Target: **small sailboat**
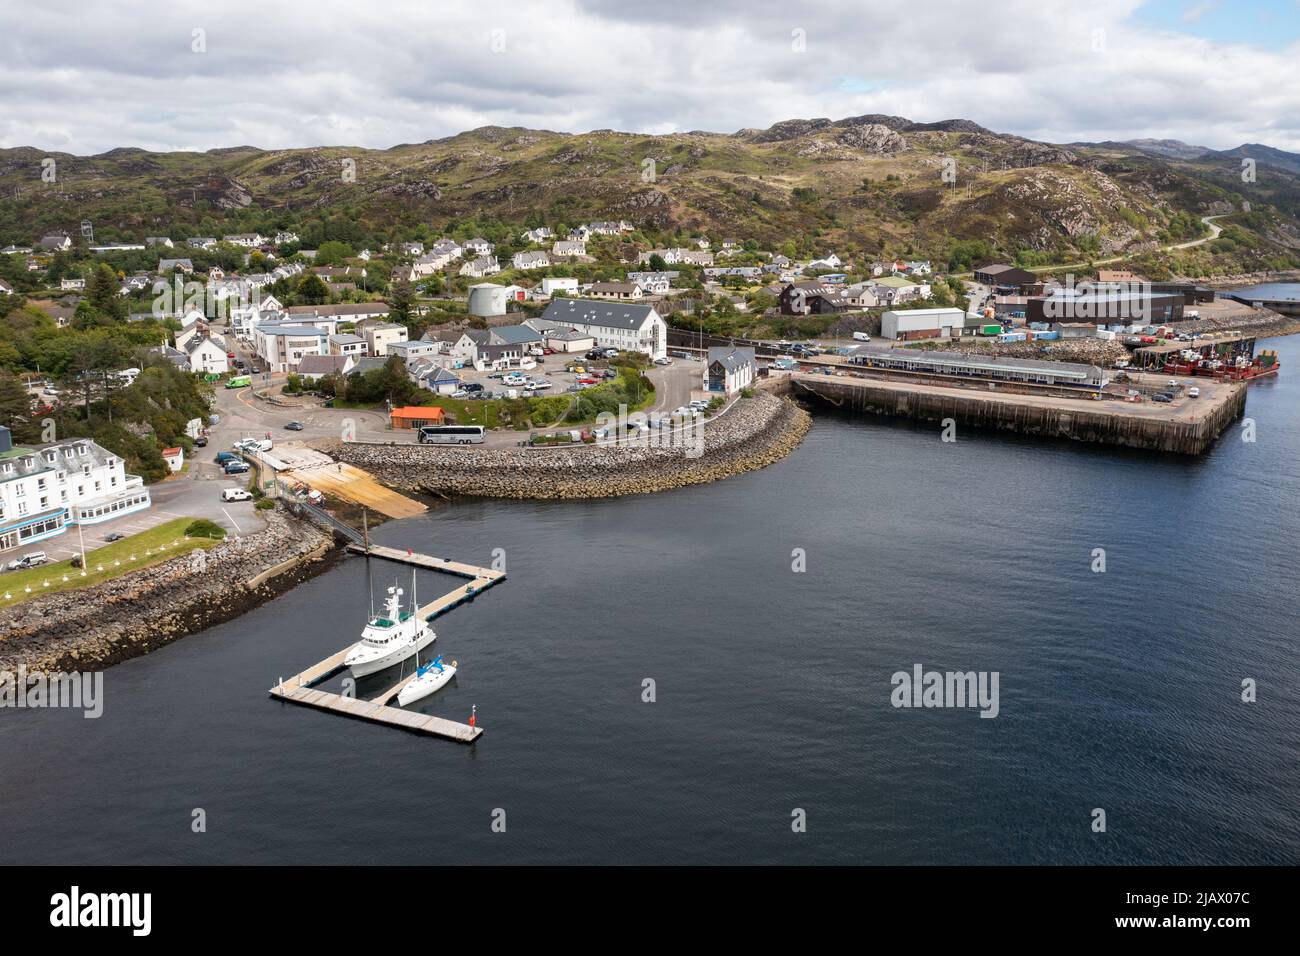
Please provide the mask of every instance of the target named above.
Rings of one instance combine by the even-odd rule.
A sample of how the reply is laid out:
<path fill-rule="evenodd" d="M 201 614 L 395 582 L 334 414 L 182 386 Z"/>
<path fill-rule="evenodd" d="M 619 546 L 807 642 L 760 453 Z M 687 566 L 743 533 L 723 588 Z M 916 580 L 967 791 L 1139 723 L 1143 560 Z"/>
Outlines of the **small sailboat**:
<path fill-rule="evenodd" d="M 457 662 L 453 661 L 449 664 L 443 663 L 443 657 L 440 655 L 418 668 L 416 674 L 399 692 L 397 698 L 399 706 L 403 706 L 436 692 L 448 683 L 457 672 Z"/>
<path fill-rule="evenodd" d="M 403 590 L 395 586 L 389 588 L 383 615 L 372 615 L 362 632 L 362 639 L 351 648 L 344 661 L 344 666 L 349 667 L 356 678 L 375 673 L 409 658 L 436 640 L 436 633 L 418 615 L 418 601 L 415 596 L 415 575 L 412 571 L 412 601 L 410 611 L 402 612 L 400 608 Z"/>

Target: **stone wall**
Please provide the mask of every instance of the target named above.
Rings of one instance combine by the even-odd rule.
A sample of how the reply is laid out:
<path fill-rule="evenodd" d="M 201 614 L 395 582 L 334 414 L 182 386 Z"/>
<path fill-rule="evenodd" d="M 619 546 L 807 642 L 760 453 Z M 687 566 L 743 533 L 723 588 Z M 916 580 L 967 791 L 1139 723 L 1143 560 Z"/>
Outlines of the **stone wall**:
<path fill-rule="evenodd" d="M 791 402 L 760 391 L 752 397 L 739 399 L 729 411 L 704 425 L 703 454 L 692 458 L 681 448 L 588 445 L 554 448 L 468 448 L 410 445 L 385 445 L 323 441 L 315 446 L 340 460 L 364 469 L 389 486 L 433 494 L 517 498 L 584 498 L 655 492 L 720 479 L 766 466 L 784 457 L 800 442 L 810 423 L 808 414 Z"/>
<path fill-rule="evenodd" d="M 271 510 L 264 530 L 226 541 L 204 552 L 187 554 L 95 586 L 33 598 L 5 611 L 0 622 L 0 670 L 14 670 L 21 662 L 30 671 L 84 670 L 100 668 L 153 650 L 178 638 L 232 618 L 278 594 L 322 569 L 332 546 L 331 538 L 317 527 Z M 279 566 L 285 570 L 258 585 L 262 571 Z"/>

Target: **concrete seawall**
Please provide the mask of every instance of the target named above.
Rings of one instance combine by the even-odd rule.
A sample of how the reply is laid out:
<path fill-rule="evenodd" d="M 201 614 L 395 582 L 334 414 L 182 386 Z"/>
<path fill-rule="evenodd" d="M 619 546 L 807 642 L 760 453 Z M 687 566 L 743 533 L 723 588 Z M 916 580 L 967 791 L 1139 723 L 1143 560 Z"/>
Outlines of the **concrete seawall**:
<path fill-rule="evenodd" d="M 823 402 L 842 409 L 930 421 L 954 420 L 959 424 L 1040 436 L 1191 455 L 1203 454 L 1232 422 L 1244 413 L 1246 385 L 1230 385 L 1227 396 L 1194 421 L 1183 421 L 1132 412 L 1121 403 L 1077 401 L 1053 403 L 1011 394 L 999 394 L 878 381 L 817 376 L 796 377 L 776 387 L 789 389 L 797 396 Z"/>
<path fill-rule="evenodd" d="M 275 596 L 323 569 L 333 541 L 314 526 L 278 512 L 267 512 L 267 528 L 192 554 L 181 556 L 95 586 L 35 598 L 10 608 L 0 626 L 0 670 L 14 670 L 21 663 L 30 671 L 95 670 L 151 651 L 176 639 L 233 618 Z"/>
<path fill-rule="evenodd" d="M 691 458 L 682 447 L 582 446 L 546 449 L 464 448 L 411 445 L 384 446 L 330 441 L 316 446 L 341 461 L 362 468 L 390 486 L 439 495 L 555 499 L 600 497 L 655 492 L 721 479 L 764 467 L 783 458 L 800 442 L 810 423 L 809 415 L 792 402 L 758 391 L 753 397 L 740 399 L 728 412 L 703 427 L 703 453 Z"/>

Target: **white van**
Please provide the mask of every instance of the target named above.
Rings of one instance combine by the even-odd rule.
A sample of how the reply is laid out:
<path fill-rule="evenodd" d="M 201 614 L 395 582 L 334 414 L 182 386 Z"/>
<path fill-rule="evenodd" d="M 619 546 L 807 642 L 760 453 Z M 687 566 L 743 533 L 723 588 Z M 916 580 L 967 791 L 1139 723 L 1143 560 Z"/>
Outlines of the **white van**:
<path fill-rule="evenodd" d="M 864 332 L 853 332 L 853 338 L 858 341 L 866 342 L 870 342 L 870 335 Z"/>
<path fill-rule="evenodd" d="M 251 500 L 254 496 L 249 492 L 242 489 L 224 489 L 222 495 L 222 500 L 226 502 Z"/>
<path fill-rule="evenodd" d="M 48 559 L 44 551 L 35 551 L 24 555 L 8 563 L 8 570 L 16 570 L 35 567 L 47 563 Z"/>

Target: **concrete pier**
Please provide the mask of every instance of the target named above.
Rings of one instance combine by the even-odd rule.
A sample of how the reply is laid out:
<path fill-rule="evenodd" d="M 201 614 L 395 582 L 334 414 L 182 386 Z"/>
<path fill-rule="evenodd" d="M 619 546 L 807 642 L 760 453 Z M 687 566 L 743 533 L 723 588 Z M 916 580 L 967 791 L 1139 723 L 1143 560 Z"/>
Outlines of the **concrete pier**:
<path fill-rule="evenodd" d="M 1206 379 L 1182 379 L 1183 393 L 1172 403 L 1141 403 L 1054 394 L 1025 394 L 973 385 L 943 385 L 870 376 L 864 373 L 832 375 L 792 372 L 784 382 L 773 381 L 776 388 L 789 387 L 791 395 L 813 398 L 844 409 L 930 421 L 954 420 L 961 425 L 1188 455 L 1201 455 L 1245 411 L 1246 385 Z M 1195 385 L 1200 391 L 1200 398 L 1190 398 L 1185 391 Z M 1139 375 L 1134 385 L 1150 387 Z M 1164 383 L 1169 376 L 1155 376 Z"/>

